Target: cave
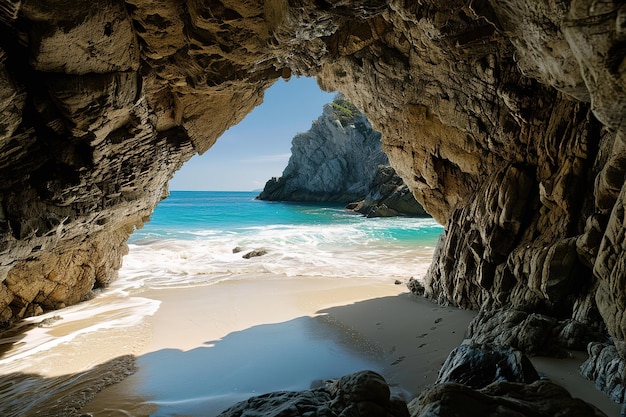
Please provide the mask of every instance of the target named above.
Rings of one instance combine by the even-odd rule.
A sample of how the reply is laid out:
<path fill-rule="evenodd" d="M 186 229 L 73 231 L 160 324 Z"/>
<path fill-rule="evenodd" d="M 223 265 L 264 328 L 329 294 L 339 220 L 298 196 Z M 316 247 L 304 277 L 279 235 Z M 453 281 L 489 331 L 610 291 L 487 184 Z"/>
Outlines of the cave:
<path fill-rule="evenodd" d="M 263 101 L 263 91 L 280 77 L 315 76 L 322 90 L 339 91 L 364 112 L 383 136 L 383 147 L 394 167 L 426 210 L 445 227 L 426 279 L 425 295 L 441 303 L 481 311 L 470 332 L 475 340 L 504 343 L 531 353 L 558 351 L 559 346 L 586 348 L 597 360 L 589 377 L 607 381 L 606 391 L 618 402 L 624 402 L 626 275 L 624 174 L 626 170 L 625 107 L 626 7 L 619 1 L 546 2 L 513 0 L 438 1 L 190 0 L 102 0 L 95 2 L 0 0 L 0 322 L 4 324 L 82 301 L 94 288 L 105 287 L 117 277 L 131 232 L 147 221 L 155 205 L 167 195 L 167 180 L 194 154 L 207 152 L 221 134 Z M 536 317 L 544 317 L 543 337 L 530 340 L 520 330 Z M 513 337 L 504 338 L 502 329 L 493 333 L 494 321 L 506 322 Z"/>

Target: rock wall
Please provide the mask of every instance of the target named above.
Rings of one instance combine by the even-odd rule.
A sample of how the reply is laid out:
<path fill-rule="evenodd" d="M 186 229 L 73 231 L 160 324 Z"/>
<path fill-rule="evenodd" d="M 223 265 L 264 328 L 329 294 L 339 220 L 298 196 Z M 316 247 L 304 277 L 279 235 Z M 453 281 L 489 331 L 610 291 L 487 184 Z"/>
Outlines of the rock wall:
<path fill-rule="evenodd" d="M 226 128 L 240 121 L 262 98 L 264 89 L 280 76 L 313 75 L 324 89 L 342 91 L 383 134 L 383 147 L 391 162 L 425 209 L 447 227 L 426 281 L 427 294 L 440 301 L 485 310 L 507 308 L 590 324 L 612 336 L 618 358 L 626 358 L 626 269 L 624 176 L 626 172 L 625 108 L 626 10 L 622 2 L 582 0 L 551 2 L 532 0 L 419 1 L 281 0 L 101 0 L 93 2 L 58 0 L 0 0 L 0 317 L 2 322 L 77 301 L 113 278 L 132 228 L 139 227 L 166 192 L 167 178 L 195 152 L 205 152 Z"/>
<path fill-rule="evenodd" d="M 341 97 L 337 97 L 333 102 L 324 106 L 322 114 L 312 125 L 308 131 L 296 135 L 292 140 L 291 155 L 287 166 L 280 177 L 270 179 L 258 197 L 262 200 L 282 201 L 337 202 L 346 203 L 362 199 L 368 194 L 379 165 L 388 165 L 388 158 L 381 148 L 381 133 L 373 130 L 367 118 Z"/>

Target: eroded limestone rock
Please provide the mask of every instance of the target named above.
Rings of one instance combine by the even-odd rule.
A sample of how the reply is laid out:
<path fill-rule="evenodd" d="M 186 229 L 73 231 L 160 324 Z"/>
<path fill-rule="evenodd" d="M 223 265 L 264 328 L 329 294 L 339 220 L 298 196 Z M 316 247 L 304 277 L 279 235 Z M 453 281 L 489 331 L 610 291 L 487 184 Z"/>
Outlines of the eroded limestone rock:
<path fill-rule="evenodd" d="M 322 115 L 315 120 L 308 131 L 298 134 L 292 139 L 291 155 L 287 166 L 280 177 L 269 180 L 258 197 L 262 200 L 283 201 L 303 201 L 322 202 L 326 201 L 346 203 L 360 199 L 367 195 L 376 174 L 378 166 L 388 164 L 387 156 L 381 151 L 380 132 L 373 130 L 367 118 L 340 95 L 331 103 L 324 106 Z"/>

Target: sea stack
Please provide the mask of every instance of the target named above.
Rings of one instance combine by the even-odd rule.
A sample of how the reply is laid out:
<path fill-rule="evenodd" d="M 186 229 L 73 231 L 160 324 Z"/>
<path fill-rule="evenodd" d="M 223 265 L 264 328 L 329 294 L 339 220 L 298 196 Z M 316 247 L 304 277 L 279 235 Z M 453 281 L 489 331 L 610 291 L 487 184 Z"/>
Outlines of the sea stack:
<path fill-rule="evenodd" d="M 297 135 L 292 139 L 291 157 L 281 177 L 269 179 L 257 199 L 275 201 L 323 202 L 337 202 L 348 204 L 348 208 L 362 213 L 370 217 L 406 215 L 426 215 L 425 211 L 415 199 L 406 185 L 389 164 L 387 156 L 382 150 L 380 132 L 374 130 L 364 114 L 342 96 L 338 95 L 332 102 L 324 106 L 322 114 L 312 125 L 308 131 Z"/>
<path fill-rule="evenodd" d="M 325 105 L 319 118 L 313 122 L 309 130 L 294 137 L 292 141 L 291 157 L 280 178 L 273 178 L 268 181 L 258 198 L 262 200 L 284 201 L 335 202 L 346 203 L 364 198 L 376 174 L 379 165 L 388 164 L 388 159 L 381 147 L 381 133 L 373 129 L 365 116 L 342 96 L 337 96 L 333 102 Z"/>

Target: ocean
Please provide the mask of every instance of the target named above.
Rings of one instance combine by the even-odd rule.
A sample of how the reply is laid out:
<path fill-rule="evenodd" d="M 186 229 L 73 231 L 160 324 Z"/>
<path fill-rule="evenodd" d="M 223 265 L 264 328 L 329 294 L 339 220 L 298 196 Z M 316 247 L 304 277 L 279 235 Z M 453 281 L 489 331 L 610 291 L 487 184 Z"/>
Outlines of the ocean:
<path fill-rule="evenodd" d="M 361 369 L 383 369 L 380 360 L 343 328 L 316 316 L 327 306 L 341 304 L 342 293 L 366 292 L 353 282 L 375 283 L 368 290 L 366 299 L 394 288 L 393 282 L 424 276 L 442 227 L 429 217 L 366 218 L 336 205 L 255 201 L 256 192 L 218 192 L 174 191 L 156 207 L 150 221 L 133 233 L 118 279 L 87 302 L 25 320 L 14 332 L 0 336 L 0 416 L 58 415 L 55 407 L 77 393 L 76 384 L 101 383 L 98 372 L 123 373 L 116 360 L 124 355 L 135 355 L 138 371 L 84 410 L 95 416 L 136 416 L 215 415 L 226 406 L 260 392 L 285 389 L 306 389 L 312 380 L 335 377 Z M 95 376 L 79 376 L 98 367 Z M 280 365 L 288 359 L 290 366 Z"/>
<path fill-rule="evenodd" d="M 250 273 L 267 273 L 311 277 L 361 277 L 365 279 L 398 279 L 403 281 L 415 275 L 423 275 L 437 240 L 443 229 L 430 217 L 367 218 L 344 209 L 342 205 L 323 203 L 292 203 L 255 200 L 257 192 L 222 192 L 172 191 L 169 197 L 158 205 L 149 223 L 133 234 L 129 242 L 130 252 L 126 258 L 116 286 L 161 287 L 205 285 L 225 280 L 231 280 Z M 261 251 L 262 256 L 243 257 L 253 251 Z"/>

